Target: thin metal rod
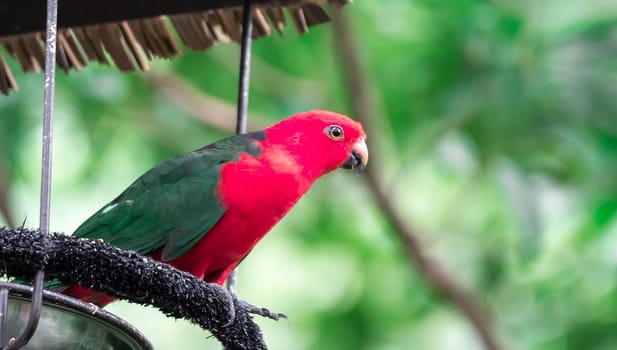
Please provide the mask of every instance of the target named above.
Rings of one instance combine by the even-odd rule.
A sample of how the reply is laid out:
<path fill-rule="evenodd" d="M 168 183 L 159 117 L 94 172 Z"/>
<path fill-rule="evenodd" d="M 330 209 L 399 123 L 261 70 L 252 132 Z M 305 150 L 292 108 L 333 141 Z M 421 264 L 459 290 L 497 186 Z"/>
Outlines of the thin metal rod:
<path fill-rule="evenodd" d="M 5 288 L 1 288 L 0 291 L 0 348 L 6 346 L 7 340 L 8 323 L 7 322 L 8 298 L 9 290 Z"/>
<path fill-rule="evenodd" d="M 49 232 L 50 212 L 51 184 L 52 156 L 52 137 L 54 104 L 56 56 L 57 30 L 57 10 L 58 0 L 47 0 L 46 39 L 45 77 L 44 88 L 43 132 L 42 137 L 42 160 L 40 206 L 40 218 L 39 229 L 45 238 Z M 21 334 L 12 341 L 6 348 L 6 350 L 18 349 L 27 344 L 34 333 L 38 325 L 41 313 L 44 276 L 44 271 L 37 271 L 33 288 L 32 301 L 29 318 L 25 327 Z"/>
<path fill-rule="evenodd" d="M 245 0 L 243 9 L 241 53 L 239 70 L 240 70 L 238 91 L 237 108 L 237 115 L 236 134 L 246 133 L 247 125 L 247 115 L 249 91 L 252 36 L 252 20 L 253 4 L 252 0 Z M 230 292 L 235 294 L 237 283 L 237 269 L 234 269 L 230 274 L 227 280 L 227 288 Z"/>
<path fill-rule="evenodd" d="M 237 107 L 237 117 L 236 132 L 237 134 L 246 133 L 249 90 L 250 72 L 252 37 L 252 17 L 253 5 L 252 0 L 245 0 L 243 10 L 243 19 L 242 26 L 243 30 L 242 34 L 241 53 L 240 65 L 239 70 L 240 70 Z"/>

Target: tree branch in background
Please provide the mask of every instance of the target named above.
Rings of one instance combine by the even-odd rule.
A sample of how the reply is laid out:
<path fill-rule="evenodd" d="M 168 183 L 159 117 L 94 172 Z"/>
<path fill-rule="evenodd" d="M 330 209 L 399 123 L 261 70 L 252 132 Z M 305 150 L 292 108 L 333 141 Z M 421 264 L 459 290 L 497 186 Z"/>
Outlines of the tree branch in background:
<path fill-rule="evenodd" d="M 171 73 L 152 73 L 146 75 L 148 83 L 152 86 L 163 96 L 193 117 L 208 125 L 230 132 L 235 132 L 236 114 L 236 107 L 228 102 L 223 100 L 206 94 L 195 87 L 191 83 L 180 77 Z M 258 130 L 267 125 L 265 118 L 257 115 L 251 114 L 248 120 L 249 126 L 249 130 Z"/>
<path fill-rule="evenodd" d="M 375 164 L 375 155 L 379 156 L 379 151 L 375 151 L 373 142 L 371 146 L 371 161 L 372 165 L 367 168 L 368 185 L 372 194 L 400 240 L 409 259 L 415 266 L 420 274 L 433 289 L 450 300 L 463 314 L 476 329 L 486 349 L 493 350 L 501 349 L 488 317 L 481 308 L 473 295 L 465 289 L 442 268 L 438 261 L 425 255 L 419 236 L 406 222 L 397 211 L 389 196 L 380 180 L 382 178 L 378 173 L 379 166 Z M 376 109 L 371 99 L 371 95 L 367 88 L 365 69 L 361 64 L 349 22 L 344 11 L 336 11 L 333 19 L 334 41 L 334 48 L 339 60 L 341 70 L 347 86 L 351 107 L 355 117 L 364 124 L 367 130 L 377 130 L 372 123 L 376 118 Z"/>

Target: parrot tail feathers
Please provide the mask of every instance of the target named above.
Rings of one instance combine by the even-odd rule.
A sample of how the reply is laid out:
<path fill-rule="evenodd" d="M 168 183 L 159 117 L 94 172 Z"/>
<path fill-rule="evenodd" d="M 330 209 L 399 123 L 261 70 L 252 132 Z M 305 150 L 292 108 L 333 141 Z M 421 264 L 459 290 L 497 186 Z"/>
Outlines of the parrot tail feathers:
<path fill-rule="evenodd" d="M 91 303 L 101 307 L 103 307 L 112 302 L 118 300 L 118 298 L 112 297 L 103 292 L 97 291 L 77 285 L 72 285 L 68 286 L 60 281 L 55 279 L 45 282 L 43 288 L 50 291 L 67 295 L 85 302 Z M 25 280 L 16 279 L 9 282 L 20 284 L 29 284 L 33 282 Z"/>
<path fill-rule="evenodd" d="M 73 297 L 82 301 L 94 304 L 100 307 L 103 307 L 112 302 L 118 300 L 118 298 L 112 297 L 104 292 L 97 291 L 77 285 L 72 285 L 68 287 L 64 286 L 64 289 L 57 291 L 63 294 Z"/>

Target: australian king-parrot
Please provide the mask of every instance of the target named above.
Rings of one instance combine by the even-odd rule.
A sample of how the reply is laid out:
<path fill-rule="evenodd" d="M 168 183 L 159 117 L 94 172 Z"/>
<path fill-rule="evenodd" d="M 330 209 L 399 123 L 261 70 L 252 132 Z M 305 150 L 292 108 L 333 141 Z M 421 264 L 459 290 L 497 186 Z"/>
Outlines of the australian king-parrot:
<path fill-rule="evenodd" d="M 366 135 L 361 124 L 343 115 L 328 111 L 316 110 L 294 115 L 260 131 L 231 136 L 158 164 L 140 177 L 117 197 L 98 211 L 76 229 L 74 236 L 92 239 L 100 239 L 117 247 L 150 256 L 207 281 L 223 285 L 229 274 L 257 243 L 292 207 L 319 177 L 338 168 L 357 169 L 363 170 L 368 160 L 368 151 L 365 141 Z M 102 306 L 116 299 L 103 293 L 74 285 L 64 288 L 63 293 Z"/>

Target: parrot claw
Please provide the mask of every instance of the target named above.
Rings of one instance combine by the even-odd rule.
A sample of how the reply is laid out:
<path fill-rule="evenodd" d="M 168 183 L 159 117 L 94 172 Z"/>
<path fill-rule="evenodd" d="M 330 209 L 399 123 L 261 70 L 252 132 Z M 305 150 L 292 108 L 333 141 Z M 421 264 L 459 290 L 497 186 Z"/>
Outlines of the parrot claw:
<path fill-rule="evenodd" d="M 238 300 L 238 307 L 244 310 L 249 313 L 254 314 L 277 321 L 282 318 L 286 319 L 290 323 L 288 316 L 286 314 L 273 312 L 266 308 L 260 307 L 255 306 L 247 302 L 242 300 Z"/>
<path fill-rule="evenodd" d="M 227 327 L 231 325 L 235 320 L 235 316 L 236 310 L 234 301 L 235 297 L 235 296 L 226 289 L 216 283 L 206 283 L 210 286 L 216 289 L 220 290 L 227 299 L 228 305 L 228 321 L 221 327 Z"/>
<path fill-rule="evenodd" d="M 227 327 L 231 325 L 235 321 L 236 307 L 235 303 L 237 300 L 237 308 L 243 310 L 248 313 L 257 315 L 277 321 L 283 318 L 287 320 L 289 324 L 291 324 L 287 314 L 273 312 L 266 308 L 260 307 L 255 306 L 245 301 L 237 299 L 234 293 L 230 291 L 216 283 L 208 283 L 210 287 L 220 290 L 224 294 L 227 299 L 228 303 L 228 321 L 221 327 Z"/>

